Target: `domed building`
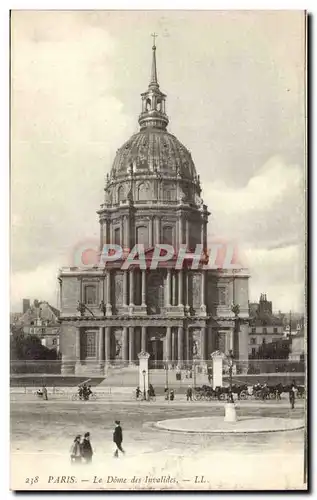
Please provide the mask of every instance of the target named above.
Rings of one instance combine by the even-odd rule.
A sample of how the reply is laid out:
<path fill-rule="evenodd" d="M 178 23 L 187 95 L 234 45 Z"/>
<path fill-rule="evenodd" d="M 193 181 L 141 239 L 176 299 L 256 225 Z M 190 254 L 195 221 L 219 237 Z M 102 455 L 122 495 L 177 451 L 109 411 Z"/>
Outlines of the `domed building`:
<path fill-rule="evenodd" d="M 141 94 L 140 131 L 129 139 L 117 152 L 110 172 L 106 178 L 104 202 L 98 211 L 100 226 L 100 252 L 108 245 L 120 245 L 124 250 L 121 259 L 89 268 L 74 267 L 61 270 L 59 278 L 60 286 L 62 332 L 61 337 L 62 373 L 103 372 L 113 365 L 134 365 L 138 363 L 137 353 L 147 351 L 150 355 L 150 365 L 159 368 L 183 368 L 198 364 L 205 368 L 213 351 L 220 350 L 227 354 L 231 351 L 244 372 L 247 366 L 248 352 L 248 276 L 244 270 L 215 269 L 206 265 L 206 259 L 202 256 L 197 265 L 193 265 L 193 253 L 198 248 L 207 249 L 207 228 L 209 212 L 201 197 L 202 193 L 199 176 L 189 150 L 173 135 L 167 129 L 169 121 L 166 111 L 166 95 L 161 92 L 157 77 L 156 44 L 152 48 L 152 61 L 151 76 L 147 91 Z M 174 255 L 155 269 L 150 265 L 156 247 L 163 244 L 173 246 Z M 146 268 L 135 265 L 127 267 L 123 265 L 128 252 L 143 244 Z M 187 254 L 180 269 L 176 264 L 180 248 Z M 232 310 L 232 303 L 239 306 L 239 322 Z"/>

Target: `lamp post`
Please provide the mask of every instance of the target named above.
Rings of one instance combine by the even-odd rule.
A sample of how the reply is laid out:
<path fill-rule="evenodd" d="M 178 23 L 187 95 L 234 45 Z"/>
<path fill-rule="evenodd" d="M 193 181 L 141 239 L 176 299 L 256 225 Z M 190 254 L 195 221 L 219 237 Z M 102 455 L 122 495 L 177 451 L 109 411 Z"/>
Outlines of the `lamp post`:
<path fill-rule="evenodd" d="M 229 394 L 228 396 L 229 402 L 233 403 L 234 402 L 233 398 L 232 389 L 232 380 L 233 368 L 233 364 L 234 358 L 232 350 L 230 350 L 229 353 L 228 357 L 229 369 Z"/>
<path fill-rule="evenodd" d="M 146 370 L 144 370 L 142 371 L 143 377 L 143 385 L 144 389 L 143 394 L 143 400 L 146 400 L 146 384 L 145 382 Z"/>
<path fill-rule="evenodd" d="M 168 362 L 166 361 L 165 369 L 166 375 L 166 379 L 165 384 L 168 392 Z"/>

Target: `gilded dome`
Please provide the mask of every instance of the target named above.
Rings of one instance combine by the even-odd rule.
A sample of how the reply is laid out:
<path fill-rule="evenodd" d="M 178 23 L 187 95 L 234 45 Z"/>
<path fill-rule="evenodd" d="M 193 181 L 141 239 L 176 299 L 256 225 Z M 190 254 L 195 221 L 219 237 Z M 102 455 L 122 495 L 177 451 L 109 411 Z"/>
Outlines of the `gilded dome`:
<path fill-rule="evenodd" d="M 160 128 L 145 128 L 133 136 L 118 150 L 112 167 L 111 174 L 111 179 L 118 179 L 129 175 L 132 167 L 134 175 L 158 174 L 163 177 L 172 177 L 179 176 L 185 179 L 194 181 L 197 177 L 195 166 L 190 153 L 187 149 L 175 136 Z"/>

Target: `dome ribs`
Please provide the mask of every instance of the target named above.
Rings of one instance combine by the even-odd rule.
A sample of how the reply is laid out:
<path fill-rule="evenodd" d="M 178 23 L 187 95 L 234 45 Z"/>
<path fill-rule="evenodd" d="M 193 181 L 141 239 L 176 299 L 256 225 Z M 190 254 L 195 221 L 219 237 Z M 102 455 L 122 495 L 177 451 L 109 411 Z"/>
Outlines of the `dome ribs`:
<path fill-rule="evenodd" d="M 195 183 L 197 176 L 195 167 L 189 152 L 175 136 L 166 131 L 149 128 L 133 135 L 117 152 L 111 171 L 111 179 L 124 181 L 125 177 L 129 178 L 129 170 L 131 161 L 133 162 L 135 175 L 152 175 L 158 172 L 162 180 L 175 178 L 178 170 L 181 178 L 185 181 Z"/>

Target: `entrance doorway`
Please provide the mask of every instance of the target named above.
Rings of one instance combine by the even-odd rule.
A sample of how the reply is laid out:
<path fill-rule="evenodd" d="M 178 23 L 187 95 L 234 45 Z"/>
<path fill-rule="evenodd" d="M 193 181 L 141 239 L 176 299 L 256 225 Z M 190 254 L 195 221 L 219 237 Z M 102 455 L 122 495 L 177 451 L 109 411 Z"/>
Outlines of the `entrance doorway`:
<path fill-rule="evenodd" d="M 148 345 L 150 357 L 149 360 L 149 366 L 152 368 L 162 368 L 163 356 L 163 340 L 158 339 L 154 339 L 149 341 L 149 345 Z"/>

